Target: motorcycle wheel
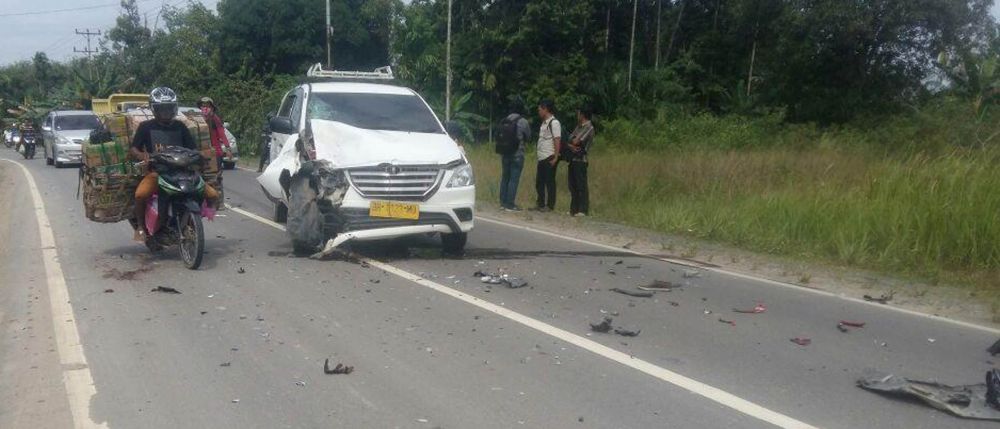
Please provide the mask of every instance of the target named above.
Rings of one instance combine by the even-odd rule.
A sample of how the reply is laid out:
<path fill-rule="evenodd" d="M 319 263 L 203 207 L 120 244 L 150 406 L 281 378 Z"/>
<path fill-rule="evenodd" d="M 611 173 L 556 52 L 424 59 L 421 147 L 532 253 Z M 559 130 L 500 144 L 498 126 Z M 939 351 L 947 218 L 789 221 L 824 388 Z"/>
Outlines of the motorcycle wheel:
<path fill-rule="evenodd" d="M 194 270 L 198 269 L 202 261 L 204 252 L 204 233 L 202 221 L 200 215 L 194 215 L 189 213 L 185 215 L 186 221 L 183 221 L 180 229 L 180 239 L 179 248 L 182 259 L 185 265 L 189 269 Z"/>

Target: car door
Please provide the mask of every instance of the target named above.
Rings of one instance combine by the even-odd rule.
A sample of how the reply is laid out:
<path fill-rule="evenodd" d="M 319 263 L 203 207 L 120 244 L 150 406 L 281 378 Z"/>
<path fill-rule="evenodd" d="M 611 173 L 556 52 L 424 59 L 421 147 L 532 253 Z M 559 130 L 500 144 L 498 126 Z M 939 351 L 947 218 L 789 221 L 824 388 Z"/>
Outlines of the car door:
<path fill-rule="evenodd" d="M 54 121 L 55 113 L 49 113 L 46 117 L 42 125 L 41 135 L 44 155 L 46 159 L 54 158 L 54 148 L 52 146 L 56 141 L 54 126 Z"/>
<path fill-rule="evenodd" d="M 288 92 L 283 100 L 276 116 L 277 117 L 290 119 L 293 125 L 293 129 L 298 129 L 297 125 L 299 121 L 297 117 L 293 116 L 293 111 L 296 111 L 297 106 L 301 101 L 301 96 L 302 92 L 300 87 Z M 272 138 L 270 158 L 272 160 L 276 159 L 285 143 L 293 134 L 288 134 L 272 131 L 271 136 Z"/>

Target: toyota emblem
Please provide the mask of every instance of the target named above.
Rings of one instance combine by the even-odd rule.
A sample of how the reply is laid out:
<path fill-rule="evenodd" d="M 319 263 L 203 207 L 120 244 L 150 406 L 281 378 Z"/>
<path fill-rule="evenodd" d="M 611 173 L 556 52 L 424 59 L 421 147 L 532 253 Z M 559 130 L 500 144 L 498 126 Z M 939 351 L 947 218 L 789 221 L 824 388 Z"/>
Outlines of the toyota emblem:
<path fill-rule="evenodd" d="M 400 173 L 401 172 L 401 168 L 397 165 L 389 165 L 385 167 L 385 171 L 389 174 L 392 175 L 396 175 Z"/>

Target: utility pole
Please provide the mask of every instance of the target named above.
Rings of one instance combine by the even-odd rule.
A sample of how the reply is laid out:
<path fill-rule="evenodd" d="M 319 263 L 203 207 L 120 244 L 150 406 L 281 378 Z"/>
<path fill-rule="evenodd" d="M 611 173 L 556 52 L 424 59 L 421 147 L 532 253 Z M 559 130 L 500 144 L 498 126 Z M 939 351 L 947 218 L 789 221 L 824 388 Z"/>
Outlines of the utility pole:
<path fill-rule="evenodd" d="M 79 53 L 85 53 L 88 55 L 88 59 L 90 59 L 92 54 L 98 51 L 95 49 L 91 49 L 91 37 L 101 35 L 101 31 L 90 31 L 89 28 L 82 31 L 78 29 L 74 30 L 77 35 L 85 36 L 87 40 L 87 45 L 86 49 L 78 50 L 74 45 L 74 52 Z"/>
<path fill-rule="evenodd" d="M 658 70 L 660 61 L 661 43 L 661 29 L 662 15 L 661 10 L 662 4 L 662 0 L 657 0 L 657 12 L 656 17 L 657 21 L 656 32 L 656 38 L 655 49 L 656 49 L 654 70 Z"/>
<path fill-rule="evenodd" d="M 326 36 L 327 58 L 327 68 L 332 70 L 332 51 L 331 46 L 333 34 L 333 28 L 331 25 L 331 0 L 326 0 Z"/>
<path fill-rule="evenodd" d="M 628 76 L 627 81 L 627 86 L 629 91 L 631 91 L 632 87 L 633 61 L 634 53 L 635 31 L 636 27 L 637 3 L 637 0 L 633 0 L 633 14 L 631 36 L 629 56 Z"/>
<path fill-rule="evenodd" d="M 452 23 L 452 0 L 448 0 L 447 38 L 446 55 L 446 106 L 445 117 L 446 121 L 450 121 L 451 105 L 452 68 L 451 67 L 451 45 Z"/>

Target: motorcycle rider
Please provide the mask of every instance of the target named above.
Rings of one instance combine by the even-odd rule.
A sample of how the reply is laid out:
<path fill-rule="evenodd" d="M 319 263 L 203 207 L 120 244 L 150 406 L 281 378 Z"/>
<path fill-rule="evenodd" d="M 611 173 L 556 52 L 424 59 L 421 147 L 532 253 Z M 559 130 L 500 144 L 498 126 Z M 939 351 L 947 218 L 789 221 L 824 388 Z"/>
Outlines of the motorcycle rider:
<path fill-rule="evenodd" d="M 21 145 L 26 144 L 26 138 L 36 138 L 35 131 L 31 122 L 29 119 L 24 119 L 21 126 L 19 130 L 19 138 L 17 143 L 15 147 L 15 152 L 19 151 Z"/>
<path fill-rule="evenodd" d="M 154 118 L 143 122 L 137 127 L 129 153 L 135 158 L 148 163 L 150 156 L 167 146 L 179 146 L 197 151 L 198 147 L 187 127 L 181 122 L 176 120 L 178 109 L 176 92 L 167 87 L 157 87 L 150 92 L 149 106 L 153 113 Z M 142 180 L 135 191 L 135 199 L 134 214 L 137 226 L 134 240 L 144 242 L 148 233 L 144 220 L 147 200 L 158 190 L 158 173 L 150 170 Z M 219 196 L 215 189 L 206 184 L 204 192 L 204 196 L 210 206 L 214 206 Z"/>

